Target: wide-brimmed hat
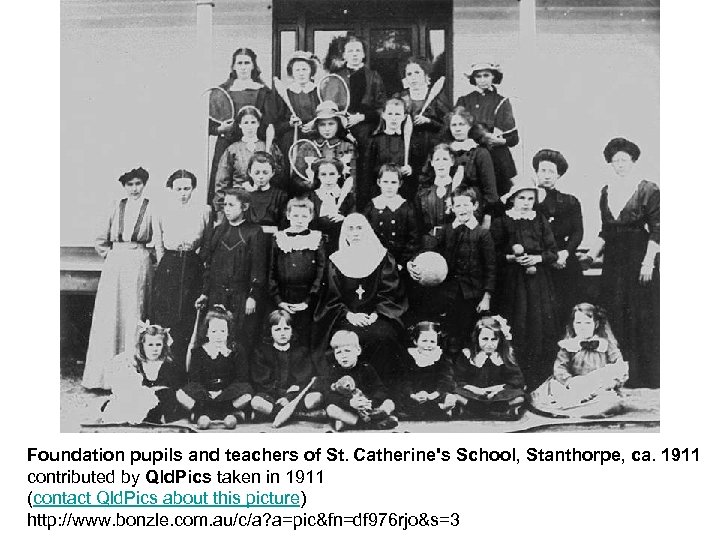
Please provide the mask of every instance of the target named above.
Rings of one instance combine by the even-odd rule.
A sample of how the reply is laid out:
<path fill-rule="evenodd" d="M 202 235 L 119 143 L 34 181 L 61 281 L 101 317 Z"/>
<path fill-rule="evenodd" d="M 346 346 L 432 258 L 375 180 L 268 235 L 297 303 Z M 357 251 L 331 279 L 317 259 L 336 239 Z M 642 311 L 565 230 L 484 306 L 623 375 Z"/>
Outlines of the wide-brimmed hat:
<path fill-rule="evenodd" d="M 311 76 L 314 76 L 316 74 L 319 63 L 319 59 L 313 54 L 307 51 L 294 51 L 290 57 L 287 64 L 286 69 L 288 76 L 292 76 L 292 67 L 295 62 L 299 61 L 303 61 L 309 64 L 311 68 Z"/>
<path fill-rule="evenodd" d="M 501 196 L 501 202 L 506 203 L 512 199 L 515 195 L 521 191 L 530 190 L 534 191 L 536 196 L 536 201 L 538 194 L 538 189 L 534 182 L 527 180 L 529 181 L 519 181 L 512 186 L 509 192 Z"/>
<path fill-rule="evenodd" d="M 315 118 L 313 119 L 313 123 L 319 120 L 326 119 L 330 119 L 337 118 L 344 128 L 346 128 L 348 120 L 345 114 L 341 113 L 337 104 L 332 101 L 327 100 L 322 102 L 316 107 Z"/>
<path fill-rule="evenodd" d="M 484 62 L 477 62 L 470 65 L 468 69 L 463 74 L 473 83 L 474 76 L 477 72 L 484 71 L 490 71 L 493 75 L 493 84 L 501 84 L 503 77 L 503 73 L 500 65 L 496 63 Z"/>

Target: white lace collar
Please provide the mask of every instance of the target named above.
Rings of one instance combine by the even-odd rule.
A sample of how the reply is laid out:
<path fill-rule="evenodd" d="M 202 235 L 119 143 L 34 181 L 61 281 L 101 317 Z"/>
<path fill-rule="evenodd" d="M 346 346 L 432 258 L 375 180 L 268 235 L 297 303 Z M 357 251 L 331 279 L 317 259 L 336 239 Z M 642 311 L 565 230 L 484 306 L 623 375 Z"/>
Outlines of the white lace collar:
<path fill-rule="evenodd" d="M 474 366 L 478 368 L 482 368 L 488 360 L 487 353 L 480 352 L 470 359 L 470 363 Z M 491 363 L 497 366 L 502 366 L 504 363 L 502 359 L 498 353 L 496 352 L 490 354 L 489 359 Z"/>
<path fill-rule="evenodd" d="M 470 230 L 474 230 L 479 224 L 477 219 L 474 215 L 469 218 L 467 222 L 461 223 L 457 218 L 453 221 L 452 226 L 453 230 L 457 228 L 461 225 L 467 226 Z"/>
<path fill-rule="evenodd" d="M 608 348 L 608 340 L 604 338 L 596 336 L 594 336 L 586 340 L 578 337 L 564 339 L 558 342 L 558 345 L 569 352 L 576 353 L 582 350 L 581 342 L 586 341 L 597 341 L 598 345 L 595 351 L 601 353 L 607 352 Z"/>
<path fill-rule="evenodd" d="M 374 205 L 378 210 L 382 210 L 388 208 L 394 212 L 406 201 L 401 195 L 397 195 L 392 198 L 387 198 L 381 195 L 372 199 Z"/>
<path fill-rule="evenodd" d="M 450 144 L 452 151 L 468 151 L 472 150 L 478 146 L 477 142 L 469 138 L 463 141 L 454 141 Z"/>
<path fill-rule="evenodd" d="M 308 83 L 304 89 L 297 82 L 293 82 L 287 86 L 288 90 L 289 90 L 296 94 L 309 94 L 315 91 L 316 85 L 312 82 Z"/>
<path fill-rule="evenodd" d="M 213 359 L 217 358 L 219 354 L 226 358 L 230 356 L 232 351 L 226 345 L 218 346 L 209 343 L 203 344 L 203 348 L 208 355 Z"/>
<path fill-rule="evenodd" d="M 285 344 L 287 345 L 281 346 L 277 345 L 274 341 L 273 344 L 273 348 L 274 348 L 279 351 L 283 352 L 287 352 L 290 348 L 290 343 Z"/>
<path fill-rule="evenodd" d="M 412 348 L 408 348 L 408 352 L 414 360 L 416 365 L 421 368 L 430 366 L 434 364 L 439 360 L 441 356 L 443 351 L 438 347 L 429 352 L 425 353 L 420 351 L 417 347 Z"/>
<path fill-rule="evenodd" d="M 340 138 L 334 137 L 330 139 L 319 138 L 316 142 L 316 145 L 320 148 L 326 146 L 331 149 L 334 148 L 340 144 Z"/>
<path fill-rule="evenodd" d="M 506 211 L 507 216 L 514 220 L 528 220 L 530 221 L 536 219 L 536 212 L 533 210 L 529 212 L 522 213 L 513 208 Z"/>
<path fill-rule="evenodd" d="M 317 250 L 322 238 L 322 232 L 313 230 L 308 234 L 301 234 L 290 236 L 287 235 L 287 230 L 275 232 L 275 238 L 279 249 L 285 253 L 289 253 L 293 251 L 312 250 Z"/>

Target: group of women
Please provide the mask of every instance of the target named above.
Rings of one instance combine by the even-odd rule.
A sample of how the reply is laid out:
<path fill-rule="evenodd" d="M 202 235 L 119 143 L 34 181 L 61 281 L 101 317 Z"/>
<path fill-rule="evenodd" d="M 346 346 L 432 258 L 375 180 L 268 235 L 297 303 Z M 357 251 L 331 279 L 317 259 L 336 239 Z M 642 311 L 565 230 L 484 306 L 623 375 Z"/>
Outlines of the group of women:
<path fill-rule="evenodd" d="M 618 137 L 607 144 L 603 155 L 613 171 L 599 198 L 602 232 L 587 254 L 577 252 L 583 237 L 582 212 L 577 198 L 557 190 L 555 185 L 569 167 L 561 152 L 543 149 L 533 158 L 538 198 L 534 207 L 549 226 L 556 256 L 539 262 L 551 279 L 542 290 L 519 291 L 511 309 L 510 323 L 522 328 L 526 320 L 541 321 L 541 327 L 527 329 L 527 340 L 556 343 L 560 336 L 560 318 L 567 317 L 573 304 L 587 300 L 580 267 L 602 256 L 602 281 L 598 303 L 605 308 L 631 372 L 630 385 L 655 387 L 659 385 L 659 189 L 655 184 L 638 178 L 633 170 L 641 150 L 632 142 Z M 211 209 L 193 197 L 198 181 L 190 171 L 178 170 L 166 181 L 174 197 L 165 205 L 149 204 L 142 194 L 149 174 L 141 167 L 119 177 L 128 195 L 115 204 L 96 248 L 106 260 L 97 295 L 83 382 L 86 388 L 108 388 L 103 367 L 117 354 L 136 344 L 137 322 L 146 319 L 173 330 L 173 357 L 184 359 L 196 316 L 194 301 L 200 296 L 204 266 L 201 247 L 208 242 L 215 224 Z M 338 250 L 330 256 L 322 285 L 324 302 L 316 311 L 317 324 L 352 328 L 359 335 L 366 355 L 382 355 L 386 340 L 400 339 L 406 302 L 396 264 L 364 220 L 346 219 Z M 242 47 L 233 54 L 229 79 L 221 85 L 231 97 L 237 112 L 250 105 L 259 111 L 258 141 L 263 141 L 271 128 L 285 157 L 296 130 L 302 137 L 312 134 L 319 100 L 313 80 L 319 66 L 310 53 L 297 52 L 286 66 L 293 83 L 286 89 L 292 113 L 277 93 L 262 82 L 255 52 Z M 466 74 L 476 89 L 457 102 L 472 119 L 474 143 L 492 160 L 485 162 L 494 177 L 495 197 L 522 193 L 510 148 L 520 141 L 509 101 L 496 91 L 503 74 L 496 64 L 473 64 Z M 328 62 L 349 85 L 349 104 L 346 125 L 358 154 L 358 179 L 371 134 L 378 128 L 385 96 L 381 77 L 365 63 L 366 50 L 362 40 L 349 35 L 340 47 L 343 58 Z M 413 156 L 429 157 L 433 147 L 444 138 L 459 156 L 470 143 L 452 137 L 453 126 L 447 115 L 451 110 L 445 93 L 426 103 L 431 84 L 429 63 L 413 58 L 402 67 L 406 89 L 399 95 L 414 125 Z M 237 122 L 210 122 L 210 134 L 216 136 L 207 203 L 215 203 L 214 182 L 224 151 L 239 138 Z M 420 187 L 428 162 L 411 163 Z M 338 316 L 350 313 L 377 314 L 357 322 L 346 316 L 338 326 Z M 505 219 L 506 209 L 497 201 L 489 219 Z M 153 244 L 160 264 L 155 268 L 149 252 Z M 277 174 L 289 180 L 291 173 L 286 164 Z"/>

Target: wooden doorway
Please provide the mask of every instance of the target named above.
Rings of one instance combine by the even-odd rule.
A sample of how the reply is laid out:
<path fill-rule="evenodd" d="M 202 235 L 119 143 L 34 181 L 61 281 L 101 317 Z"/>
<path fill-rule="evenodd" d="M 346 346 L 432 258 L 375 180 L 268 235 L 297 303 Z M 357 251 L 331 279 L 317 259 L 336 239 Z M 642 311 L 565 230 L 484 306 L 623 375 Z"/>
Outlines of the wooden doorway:
<path fill-rule="evenodd" d="M 369 53 L 366 62 L 382 76 L 388 96 L 403 89 L 399 70 L 402 63 L 410 55 L 424 57 L 433 63 L 433 79 L 443 75 L 448 76 L 448 82 L 452 81 L 452 0 L 274 0 L 273 5 L 273 73 L 283 78 L 288 57 L 296 50 L 305 50 L 314 52 L 322 62 L 327 55 L 328 47 L 333 38 L 350 32 L 362 37 L 368 45 Z M 447 85 L 447 92 L 452 95 L 451 83 Z"/>

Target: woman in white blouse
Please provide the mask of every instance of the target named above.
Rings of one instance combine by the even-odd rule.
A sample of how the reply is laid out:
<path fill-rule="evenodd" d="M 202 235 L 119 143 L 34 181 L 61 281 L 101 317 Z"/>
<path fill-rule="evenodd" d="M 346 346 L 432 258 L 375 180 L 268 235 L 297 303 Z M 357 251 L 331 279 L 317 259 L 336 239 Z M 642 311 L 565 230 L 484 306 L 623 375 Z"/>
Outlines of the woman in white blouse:
<path fill-rule="evenodd" d="M 115 202 L 103 229 L 96 241 L 95 249 L 105 260 L 98 287 L 82 384 L 88 389 L 110 389 L 106 374 L 107 365 L 116 355 L 132 346 L 136 340 L 136 326 L 138 320 L 144 320 L 148 311 L 153 270 L 148 245 L 153 240 L 152 210 L 148 200 L 142 196 L 150 174 L 141 167 L 125 173 L 118 179 L 127 192 L 127 196 Z"/>
<path fill-rule="evenodd" d="M 195 312 L 194 302 L 201 295 L 202 277 L 202 264 L 197 252 L 205 236 L 211 233 L 212 225 L 209 206 L 202 204 L 196 204 L 192 197 L 197 185 L 197 179 L 192 172 L 181 169 L 171 174 L 166 184 L 173 196 L 171 200 L 156 211 L 154 225 L 155 243 L 159 261 L 152 289 L 152 322 L 170 330 L 173 338 L 172 355 L 177 361 L 184 358 L 193 331 Z"/>

